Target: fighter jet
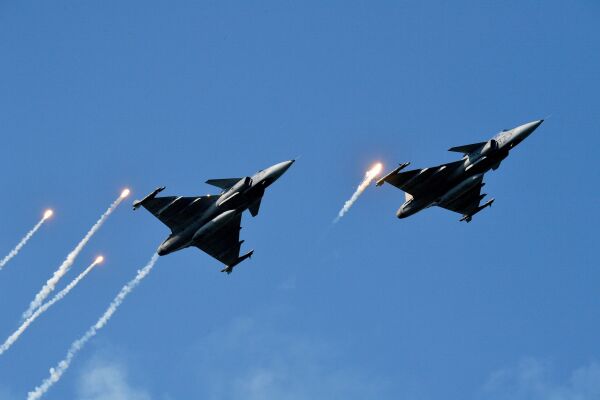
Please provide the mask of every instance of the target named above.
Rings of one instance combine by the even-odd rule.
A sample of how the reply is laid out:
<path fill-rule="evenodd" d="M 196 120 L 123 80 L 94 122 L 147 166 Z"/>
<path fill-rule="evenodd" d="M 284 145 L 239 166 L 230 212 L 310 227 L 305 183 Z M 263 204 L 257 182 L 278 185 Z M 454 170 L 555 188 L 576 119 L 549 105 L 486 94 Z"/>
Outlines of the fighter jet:
<path fill-rule="evenodd" d="M 491 169 L 495 171 L 509 154 L 510 150 L 531 134 L 534 130 L 540 126 L 543 120 L 537 120 L 508 130 L 504 130 L 488 141 L 449 148 L 449 151 L 465 154 L 461 160 L 433 167 L 401 172 L 409 163 L 404 163 L 376 182 L 377 186 L 381 186 L 386 182 L 404 191 L 406 197 L 405 202 L 396 213 L 398 218 L 406 218 L 428 207 L 437 206 L 462 214 L 460 221 L 470 222 L 475 214 L 492 205 L 494 199 L 489 200 L 480 206 L 480 202 L 487 194 L 481 194 L 481 189 L 485 184 L 483 180 L 484 174 Z"/>
<path fill-rule="evenodd" d="M 141 206 L 145 208 L 171 229 L 171 233 L 156 251 L 160 257 L 191 246 L 196 247 L 225 264 L 224 272 L 230 274 L 239 263 L 252 256 L 253 250 L 241 256 L 239 254 L 243 240 L 239 241 L 242 213 L 247 209 L 254 218 L 258 213 L 265 189 L 285 173 L 295 160 L 291 160 L 276 164 L 258 172 L 251 177 L 219 179 L 210 179 L 205 183 L 222 189 L 221 194 L 196 197 L 171 196 L 167 197 L 156 197 L 165 187 L 158 188 L 142 200 L 133 202 L 134 211 Z"/>

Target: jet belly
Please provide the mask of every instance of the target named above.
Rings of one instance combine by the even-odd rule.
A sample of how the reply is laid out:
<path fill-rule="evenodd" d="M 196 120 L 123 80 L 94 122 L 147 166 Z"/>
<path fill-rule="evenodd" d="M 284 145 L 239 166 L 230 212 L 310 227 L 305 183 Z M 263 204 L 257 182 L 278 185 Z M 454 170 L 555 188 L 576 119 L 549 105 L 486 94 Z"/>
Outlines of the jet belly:
<path fill-rule="evenodd" d="M 404 203 L 396 213 L 396 216 L 401 219 L 408 217 L 422 210 L 430 207 L 436 204 L 437 200 L 451 189 L 456 186 L 456 182 L 461 182 L 463 179 L 465 168 L 464 164 L 461 164 L 444 176 L 440 174 L 445 168 L 438 169 L 435 174 L 424 182 L 414 186 L 414 188 L 420 191 L 418 195 Z"/>
<path fill-rule="evenodd" d="M 401 218 L 400 219 L 408 217 L 422 210 L 431 206 L 433 201 L 429 200 L 422 200 L 413 198 L 404 203 L 396 213 L 397 218 Z"/>
<path fill-rule="evenodd" d="M 184 233 L 186 232 L 180 232 L 182 233 L 173 234 L 168 237 L 159 247 L 157 251 L 157 255 L 161 256 L 169 254 L 186 247 L 189 245 L 189 236 Z"/>
<path fill-rule="evenodd" d="M 436 203 L 447 203 L 459 197 L 473 188 L 481 182 L 482 174 L 480 174 L 469 177 L 458 184 L 445 193 Z"/>
<path fill-rule="evenodd" d="M 202 240 L 208 237 L 227 225 L 228 221 L 229 223 L 237 213 L 236 209 L 232 209 L 224 212 L 218 215 L 197 229 L 192 238 L 192 242 Z"/>
<path fill-rule="evenodd" d="M 203 216 L 197 219 L 184 229 L 173 233 L 162 243 L 158 250 L 158 255 L 166 255 L 190 246 L 193 242 L 195 233 L 196 233 L 205 226 L 212 220 L 219 210 L 212 205 L 204 214 Z"/>

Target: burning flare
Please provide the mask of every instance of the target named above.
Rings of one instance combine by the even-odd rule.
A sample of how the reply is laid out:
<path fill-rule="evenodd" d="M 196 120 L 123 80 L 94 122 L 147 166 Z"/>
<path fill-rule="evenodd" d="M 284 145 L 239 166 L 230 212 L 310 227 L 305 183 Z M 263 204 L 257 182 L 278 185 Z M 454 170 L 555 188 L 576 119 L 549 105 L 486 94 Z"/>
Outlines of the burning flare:
<path fill-rule="evenodd" d="M 35 312 L 21 324 L 17 330 L 7 338 L 5 342 L 0 347 L 0 355 L 6 352 L 19 338 L 32 323 L 42 314 L 57 302 L 64 298 L 96 265 L 103 261 L 103 256 L 98 256 L 95 261 L 91 264 L 62 290 L 58 293 L 49 301 L 45 303 L 35 310 Z"/>
<path fill-rule="evenodd" d="M 122 191 L 122 192 L 120 196 L 123 199 L 129 196 L 131 192 L 130 193 L 130 189 L 126 188 Z"/>
<path fill-rule="evenodd" d="M 43 217 L 42 217 L 38 222 L 21 240 L 9 253 L 8 255 L 3 258 L 0 262 L 0 270 L 14 257 L 15 257 L 36 232 L 40 229 L 44 222 L 48 219 L 53 215 L 53 210 L 49 209 L 44 212 Z"/>
<path fill-rule="evenodd" d="M 63 262 L 48 280 L 36 295 L 34 299 L 30 304 L 28 309 L 23 313 L 22 318 L 24 320 L 30 317 L 33 313 L 43 302 L 46 298 L 55 288 L 60 279 L 67 273 L 79 254 L 95 233 L 97 232 L 107 219 L 124 199 L 124 194 L 129 194 L 129 190 L 125 189 L 120 195 L 101 216 L 83 238 L 67 256 Z"/>
<path fill-rule="evenodd" d="M 378 162 L 370 169 L 366 172 L 365 177 L 351 197 L 344 205 L 339 212 L 337 217 L 335 218 L 334 223 L 338 222 L 348 211 L 357 200 L 364 191 L 370 185 L 372 181 L 380 175 L 383 169 L 383 165 Z"/>
<path fill-rule="evenodd" d="M 380 175 L 383 169 L 383 164 L 378 162 L 370 170 L 366 172 L 366 176 L 368 177 L 370 176 L 372 180 Z"/>

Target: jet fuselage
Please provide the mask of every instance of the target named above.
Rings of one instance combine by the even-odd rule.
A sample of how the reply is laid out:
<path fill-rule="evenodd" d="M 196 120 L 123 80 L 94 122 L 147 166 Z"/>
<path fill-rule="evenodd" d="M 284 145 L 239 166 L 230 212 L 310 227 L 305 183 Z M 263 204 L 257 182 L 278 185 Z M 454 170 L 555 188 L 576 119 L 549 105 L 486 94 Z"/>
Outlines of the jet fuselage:
<path fill-rule="evenodd" d="M 229 189 L 223 191 L 218 197 L 217 201 L 212 204 L 195 220 L 179 231 L 173 232 L 159 247 L 157 253 L 162 256 L 190 246 L 196 241 L 208 237 L 226 225 L 232 218 L 242 213 L 254 204 L 260 202 L 266 188 L 274 182 L 293 164 L 294 160 L 290 160 L 272 166 L 258 172 L 251 177 L 246 177 L 241 179 Z"/>
<path fill-rule="evenodd" d="M 502 161 L 509 155 L 509 151 L 533 132 L 544 120 L 538 120 L 517 127 L 510 130 L 503 131 L 490 140 L 478 151 L 465 155 L 462 160 L 440 167 L 436 172 L 420 184 L 432 188 L 418 198 L 407 196 L 407 200 L 396 213 L 398 218 L 406 218 L 426 208 L 457 198 L 473 187 L 477 179 L 491 169 L 497 169 Z M 446 168 L 451 168 L 450 173 L 436 174 Z"/>

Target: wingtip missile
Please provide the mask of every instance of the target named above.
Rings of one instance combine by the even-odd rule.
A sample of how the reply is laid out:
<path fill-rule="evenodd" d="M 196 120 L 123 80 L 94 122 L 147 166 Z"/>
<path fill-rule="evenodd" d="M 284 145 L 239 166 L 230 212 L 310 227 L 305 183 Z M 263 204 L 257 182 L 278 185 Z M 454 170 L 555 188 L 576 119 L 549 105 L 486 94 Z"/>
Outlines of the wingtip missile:
<path fill-rule="evenodd" d="M 167 187 L 163 186 L 156 189 L 151 193 L 141 200 L 136 200 L 133 204 L 133 209 L 136 210 L 141 206 L 147 201 L 154 198 L 159 193 L 165 189 Z"/>
<path fill-rule="evenodd" d="M 463 215 L 460 219 L 459 221 L 462 222 L 462 221 L 466 221 L 467 223 L 471 222 L 472 218 L 472 215 L 466 214 L 468 215 Z"/>
<path fill-rule="evenodd" d="M 458 221 L 466 221 L 467 223 L 471 222 L 473 216 L 481 211 L 486 208 L 491 206 L 494 202 L 495 200 L 496 199 L 492 198 L 482 205 L 478 207 L 475 211 L 470 214 L 466 214 Z"/>
<path fill-rule="evenodd" d="M 243 261 L 247 259 L 252 257 L 254 250 L 252 250 L 237 259 L 235 262 L 230 265 L 226 266 L 226 268 L 222 269 L 221 272 L 226 272 L 227 274 L 231 274 L 231 271 L 232 273 L 234 267 L 235 267 Z"/>
<path fill-rule="evenodd" d="M 410 162 L 406 162 L 401 164 L 395 169 L 383 177 L 381 178 L 376 182 L 376 186 L 382 186 L 389 177 L 396 174 L 405 168 L 410 165 Z"/>

